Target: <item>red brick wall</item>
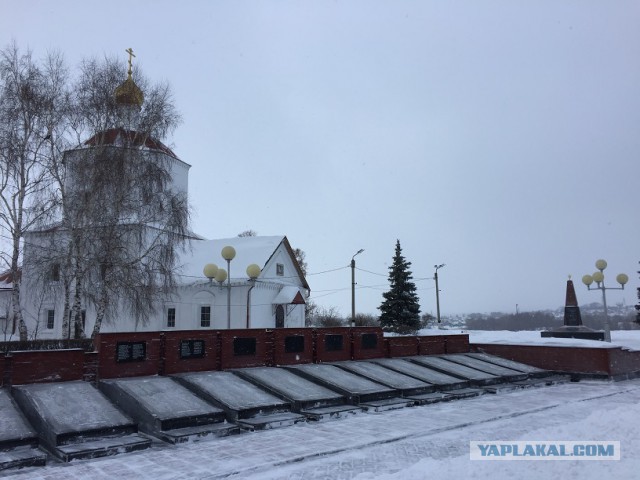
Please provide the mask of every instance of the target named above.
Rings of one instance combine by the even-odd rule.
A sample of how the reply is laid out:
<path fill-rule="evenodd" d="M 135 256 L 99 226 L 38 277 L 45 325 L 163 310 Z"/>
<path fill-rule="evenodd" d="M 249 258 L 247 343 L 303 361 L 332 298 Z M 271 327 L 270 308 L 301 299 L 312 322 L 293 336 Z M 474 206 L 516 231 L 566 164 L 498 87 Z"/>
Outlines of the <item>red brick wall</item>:
<path fill-rule="evenodd" d="M 166 332 L 162 334 L 164 341 L 164 358 L 163 367 L 161 373 L 165 375 L 196 371 L 220 370 L 219 357 L 219 343 L 218 332 L 197 330 L 195 331 L 184 331 Z M 204 341 L 204 357 L 198 358 L 181 358 L 180 349 L 182 340 L 200 340 Z"/>
<path fill-rule="evenodd" d="M 272 365 L 273 361 L 273 347 L 272 330 L 256 329 L 236 329 L 234 330 L 224 330 L 218 331 L 220 341 L 221 369 L 239 368 Z M 253 337 L 256 341 L 256 345 L 255 354 L 249 355 L 234 355 L 234 338 L 248 339 Z"/>
<path fill-rule="evenodd" d="M 601 348 L 561 347 L 538 345 L 514 345 L 492 344 L 472 344 L 472 350 L 499 356 L 547 370 L 578 373 L 609 374 L 609 352 L 613 349 Z"/>
<path fill-rule="evenodd" d="M 446 352 L 444 353 L 468 353 L 470 350 L 469 343 L 469 336 L 466 334 L 459 334 L 455 335 L 446 335 L 444 339 Z"/>
<path fill-rule="evenodd" d="M 7 360 L 4 354 L 0 354 L 0 387 L 4 384 L 5 370 L 5 363 Z"/>
<path fill-rule="evenodd" d="M 285 365 L 309 363 L 313 362 L 314 345 L 313 344 L 314 340 L 313 331 L 307 328 L 287 328 L 285 329 L 276 329 L 272 331 L 274 351 L 274 358 L 273 363 L 276 365 Z M 304 350 L 301 352 L 287 352 L 286 347 L 287 337 L 302 337 L 304 340 Z"/>
<path fill-rule="evenodd" d="M 386 357 L 384 339 L 382 329 L 378 327 L 356 327 L 351 329 L 353 348 L 353 354 L 352 358 L 355 360 Z M 375 348 L 364 348 L 363 343 L 363 336 L 370 334 L 375 335 L 377 340 Z"/>
<path fill-rule="evenodd" d="M 351 360 L 352 356 L 352 350 L 350 330 L 348 327 L 337 327 L 333 328 L 314 329 L 315 347 L 315 362 L 318 363 Z M 328 335 L 342 335 L 342 350 L 327 350 L 325 340 Z"/>
<path fill-rule="evenodd" d="M 37 383 L 82 380 L 84 368 L 84 351 L 80 349 L 71 349 L 68 350 L 17 351 L 8 353 L 5 367 L 8 373 L 7 384 L 16 385 Z"/>
<path fill-rule="evenodd" d="M 397 357 L 418 355 L 418 337 L 387 337 L 384 339 L 387 355 L 389 357 Z"/>
<path fill-rule="evenodd" d="M 160 370 L 161 352 L 161 338 L 158 332 L 128 332 L 126 333 L 115 333 L 99 334 L 95 342 L 99 357 L 98 379 L 154 375 L 158 374 Z M 119 342 L 146 342 L 146 356 L 144 360 L 138 361 L 122 362 L 120 363 L 116 361 L 116 347 Z"/>
<path fill-rule="evenodd" d="M 445 347 L 444 336 L 417 336 L 419 355 L 438 355 L 446 353 Z"/>
<path fill-rule="evenodd" d="M 449 353 L 465 353 L 469 352 L 469 336 L 466 334 L 456 334 L 454 335 L 420 336 L 416 337 L 418 342 L 420 355 L 439 355 Z"/>
<path fill-rule="evenodd" d="M 85 352 L 81 349 L 16 351 L 0 358 L 0 383 L 11 384 L 75 380 L 94 381 L 101 378 L 112 378 L 249 367 L 374 358 L 388 356 L 396 357 L 419 354 L 437 354 L 469 351 L 468 335 L 454 335 L 411 337 L 384 337 L 379 327 L 337 327 L 322 329 L 246 329 L 211 331 L 185 331 L 102 334 L 95 340 L 96 352 Z M 548 369 L 594 373 L 611 372 L 612 376 L 639 370 L 640 352 L 629 352 L 618 349 L 577 349 L 569 358 L 565 347 L 547 347 L 547 351 L 534 346 L 478 345 L 491 353 L 504 350 L 496 354 Z M 145 342 L 147 355 L 140 361 L 117 362 L 116 347 L 119 342 Z M 205 340 L 205 355 L 201 358 L 180 358 L 180 344 L 181 340 Z M 234 354 L 234 342 L 236 338 L 255 339 L 255 351 L 248 355 Z M 285 352 L 285 343 L 288 336 L 304 337 L 304 349 L 300 352 Z M 342 350 L 327 350 L 325 340 L 328 335 L 339 335 L 342 339 Z M 363 335 L 375 334 L 376 346 L 368 349 L 362 348 Z M 580 355 L 589 357 L 586 361 Z"/>
<path fill-rule="evenodd" d="M 609 373 L 614 376 L 623 375 L 640 372 L 640 351 L 632 351 L 617 348 L 613 349 L 608 349 L 609 353 Z"/>

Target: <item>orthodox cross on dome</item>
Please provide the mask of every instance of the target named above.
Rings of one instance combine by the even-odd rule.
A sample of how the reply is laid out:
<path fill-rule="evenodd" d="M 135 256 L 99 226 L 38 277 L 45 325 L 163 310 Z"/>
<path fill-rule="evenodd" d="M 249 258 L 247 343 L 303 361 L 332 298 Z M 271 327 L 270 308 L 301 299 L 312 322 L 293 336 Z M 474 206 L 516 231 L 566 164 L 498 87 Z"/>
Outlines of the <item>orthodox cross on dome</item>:
<path fill-rule="evenodd" d="M 136 57 L 133 52 L 132 48 L 131 47 L 124 51 L 129 54 L 129 58 L 128 63 L 129 67 L 128 72 L 128 78 L 131 78 L 132 76 L 132 58 L 134 58 Z"/>

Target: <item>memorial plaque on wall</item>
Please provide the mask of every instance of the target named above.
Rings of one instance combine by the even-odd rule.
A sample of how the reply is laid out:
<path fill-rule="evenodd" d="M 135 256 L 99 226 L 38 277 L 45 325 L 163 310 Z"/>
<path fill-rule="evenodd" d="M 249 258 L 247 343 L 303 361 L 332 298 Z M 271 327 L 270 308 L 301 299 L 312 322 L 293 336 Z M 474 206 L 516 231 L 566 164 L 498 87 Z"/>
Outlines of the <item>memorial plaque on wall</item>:
<path fill-rule="evenodd" d="M 256 355 L 256 338 L 252 337 L 235 337 L 233 343 L 234 355 L 238 356 L 243 355 Z"/>
<path fill-rule="evenodd" d="M 285 337 L 285 353 L 295 353 L 304 352 L 304 336 L 300 335 L 290 336 Z"/>
<path fill-rule="evenodd" d="M 146 342 L 118 342 L 116 345 L 116 362 L 120 363 L 124 362 L 139 361 L 144 361 L 146 358 Z"/>
<path fill-rule="evenodd" d="M 343 350 L 343 335 L 330 334 L 325 336 L 325 351 L 339 351 Z"/>
<path fill-rule="evenodd" d="M 182 340 L 180 343 L 180 359 L 197 358 L 201 358 L 205 356 L 205 340 Z"/>
<path fill-rule="evenodd" d="M 377 348 L 377 341 L 378 337 L 377 334 L 373 333 L 369 333 L 367 334 L 363 334 L 361 338 L 361 343 L 362 349 L 373 349 Z"/>

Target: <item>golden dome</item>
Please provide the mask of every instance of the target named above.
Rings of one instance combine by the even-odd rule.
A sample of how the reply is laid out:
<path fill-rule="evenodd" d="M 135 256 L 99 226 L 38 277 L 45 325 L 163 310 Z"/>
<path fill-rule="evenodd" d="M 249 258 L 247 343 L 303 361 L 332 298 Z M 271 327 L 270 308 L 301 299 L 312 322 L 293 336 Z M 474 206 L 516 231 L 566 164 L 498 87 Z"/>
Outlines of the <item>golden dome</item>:
<path fill-rule="evenodd" d="M 143 93 L 133 80 L 130 74 L 129 77 L 119 86 L 115 90 L 115 99 L 117 104 L 122 105 L 134 105 L 138 107 L 142 106 L 144 99 Z"/>
<path fill-rule="evenodd" d="M 132 58 L 135 56 L 131 47 L 125 51 L 129 54 L 128 67 L 128 77 L 115 91 L 115 100 L 118 105 L 127 105 L 141 107 L 144 100 L 144 96 L 140 88 L 135 83 L 132 78 Z"/>

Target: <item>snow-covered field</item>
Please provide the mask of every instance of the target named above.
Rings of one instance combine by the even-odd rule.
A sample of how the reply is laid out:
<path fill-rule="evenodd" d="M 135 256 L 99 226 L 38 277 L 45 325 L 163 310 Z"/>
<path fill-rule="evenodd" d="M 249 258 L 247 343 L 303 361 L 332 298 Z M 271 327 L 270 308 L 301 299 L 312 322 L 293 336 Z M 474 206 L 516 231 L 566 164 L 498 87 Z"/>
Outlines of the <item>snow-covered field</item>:
<path fill-rule="evenodd" d="M 574 478 L 588 480 L 640 478 L 640 379 L 621 382 L 588 381 L 484 395 L 475 398 L 378 413 L 363 413 L 339 420 L 301 424 L 289 427 L 173 446 L 157 442 L 150 450 L 106 458 L 59 464 L 51 462 L 48 466 L 0 473 L 14 480 L 103 479 L 151 479 L 155 480 L 232 478 L 260 480 L 275 479 L 389 479 L 408 480 L 449 478 L 504 479 Z M 622 460 L 564 461 L 473 461 L 469 459 L 469 441 L 620 441 Z M 601 342 L 540 338 L 538 332 L 473 332 L 469 332 L 472 342 L 585 344 L 606 346 Z M 613 333 L 613 344 L 640 350 L 640 332 L 617 332 Z"/>
<path fill-rule="evenodd" d="M 489 343 L 523 345 L 543 345 L 585 347 L 596 348 L 607 348 L 613 346 L 618 346 L 632 350 L 640 350 L 640 330 L 616 330 L 611 332 L 612 342 L 610 343 L 600 341 L 576 339 L 552 338 L 542 338 L 539 331 L 485 331 L 452 329 L 448 330 L 436 329 L 424 329 L 418 332 L 419 335 L 429 335 L 458 334 L 462 333 L 469 334 L 470 343 Z"/>

